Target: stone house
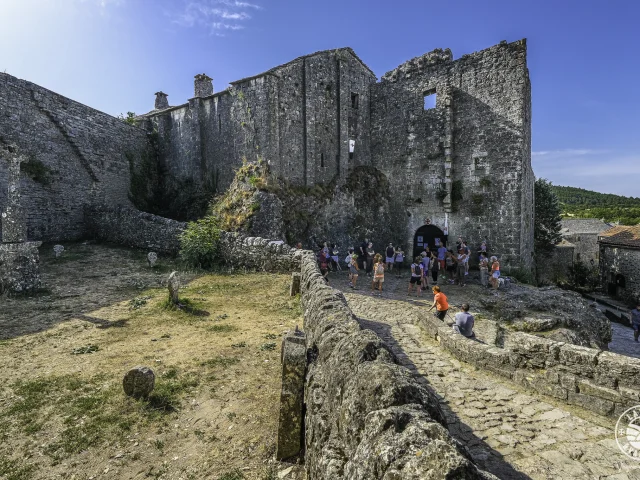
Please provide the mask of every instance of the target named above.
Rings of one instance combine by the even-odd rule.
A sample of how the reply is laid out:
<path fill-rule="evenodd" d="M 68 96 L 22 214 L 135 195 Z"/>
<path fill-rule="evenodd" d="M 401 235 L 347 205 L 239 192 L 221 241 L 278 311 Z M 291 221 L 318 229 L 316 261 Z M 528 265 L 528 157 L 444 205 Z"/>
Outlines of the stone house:
<path fill-rule="evenodd" d="M 630 301 L 640 301 L 640 225 L 633 226 L 616 226 L 598 235 L 599 255 L 599 264 L 601 284 L 607 293 Z"/>
<path fill-rule="evenodd" d="M 577 262 L 581 261 L 587 264 L 597 264 L 599 260 L 599 255 L 598 238 L 599 234 L 612 227 L 611 225 L 599 219 L 579 219 L 567 218 L 562 220 L 561 225 L 562 225 L 561 232 L 563 239 L 575 246 L 573 260 Z"/>

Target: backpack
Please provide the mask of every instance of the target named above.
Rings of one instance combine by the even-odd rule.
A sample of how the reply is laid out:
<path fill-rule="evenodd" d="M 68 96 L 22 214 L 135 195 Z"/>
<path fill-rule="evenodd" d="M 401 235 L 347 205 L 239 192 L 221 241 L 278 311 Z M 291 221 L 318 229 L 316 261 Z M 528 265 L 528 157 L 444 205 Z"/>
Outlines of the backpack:
<path fill-rule="evenodd" d="M 419 264 L 414 264 L 415 266 L 414 268 L 415 276 L 419 276 L 422 277 L 422 273 L 423 267 L 422 269 L 422 264 L 418 263 Z"/>

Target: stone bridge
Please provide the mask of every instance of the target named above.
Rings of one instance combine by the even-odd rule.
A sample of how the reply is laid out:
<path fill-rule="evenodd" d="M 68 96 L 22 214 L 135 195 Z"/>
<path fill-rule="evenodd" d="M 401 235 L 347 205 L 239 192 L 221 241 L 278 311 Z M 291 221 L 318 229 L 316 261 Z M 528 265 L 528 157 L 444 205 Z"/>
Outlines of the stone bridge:
<path fill-rule="evenodd" d="M 369 283 L 365 282 L 355 291 L 347 287 L 344 275 L 331 277 L 331 286 L 343 291 L 350 307 L 363 328 L 373 330 L 389 345 L 400 360 L 439 400 L 448 420 L 450 433 L 467 447 L 476 464 L 481 468 L 503 479 L 604 479 L 615 480 L 640 479 L 640 464 L 624 455 L 617 446 L 614 434 L 615 416 L 604 417 L 545 395 L 540 395 L 504 378 L 458 360 L 416 324 L 418 318 L 423 317 L 432 299 L 432 295 L 424 295 L 420 300 L 406 295 L 407 281 L 388 275 L 382 297 L 371 295 Z M 455 302 L 462 292 L 453 286 L 445 290 Z"/>

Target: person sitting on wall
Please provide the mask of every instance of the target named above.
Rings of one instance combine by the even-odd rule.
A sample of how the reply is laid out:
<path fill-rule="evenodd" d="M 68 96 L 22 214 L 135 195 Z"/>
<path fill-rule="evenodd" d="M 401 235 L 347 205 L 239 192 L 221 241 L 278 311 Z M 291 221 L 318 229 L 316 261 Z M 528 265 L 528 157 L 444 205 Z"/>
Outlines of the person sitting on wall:
<path fill-rule="evenodd" d="M 468 303 L 464 303 L 461 307 L 463 311 L 458 313 L 455 316 L 455 322 L 452 327 L 454 332 L 462 335 L 468 338 L 475 338 L 475 335 L 473 331 L 474 321 L 474 316 L 468 313 L 470 307 Z"/>
<path fill-rule="evenodd" d="M 439 286 L 435 286 L 431 289 L 434 294 L 434 300 L 433 304 L 428 311 L 431 311 L 435 306 L 436 310 L 436 317 L 444 322 L 446 315 L 449 308 L 448 301 L 446 296 L 441 290 Z"/>
<path fill-rule="evenodd" d="M 634 339 L 637 343 L 640 335 L 640 301 L 638 301 L 635 309 L 631 310 L 631 322 L 634 332 Z"/>

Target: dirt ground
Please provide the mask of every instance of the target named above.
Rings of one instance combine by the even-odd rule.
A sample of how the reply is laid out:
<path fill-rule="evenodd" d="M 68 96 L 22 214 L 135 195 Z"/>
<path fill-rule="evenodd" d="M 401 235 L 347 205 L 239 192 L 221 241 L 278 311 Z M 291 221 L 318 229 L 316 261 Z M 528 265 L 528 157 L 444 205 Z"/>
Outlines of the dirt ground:
<path fill-rule="evenodd" d="M 167 479 L 272 480 L 280 477 L 291 465 L 274 462 L 280 382 L 279 350 L 281 333 L 303 323 L 298 299 L 288 297 L 289 276 L 268 274 L 228 274 L 200 275 L 181 272 L 181 279 L 192 280 L 181 292 L 185 310 L 166 308 L 166 289 L 161 288 L 171 270 L 178 269 L 174 261 L 160 258 L 159 266 L 152 270 L 146 264 L 144 252 L 99 245 L 66 245 L 65 257 L 56 259 L 46 253 L 42 259 L 44 291 L 32 297 L 0 299 L 0 478 L 10 480 L 39 479 Z M 156 388 L 148 400 L 135 400 L 124 396 L 121 385 L 124 372 L 137 365 L 151 366 L 156 375 Z M 299 478 L 300 467 L 294 467 L 285 479 Z"/>

